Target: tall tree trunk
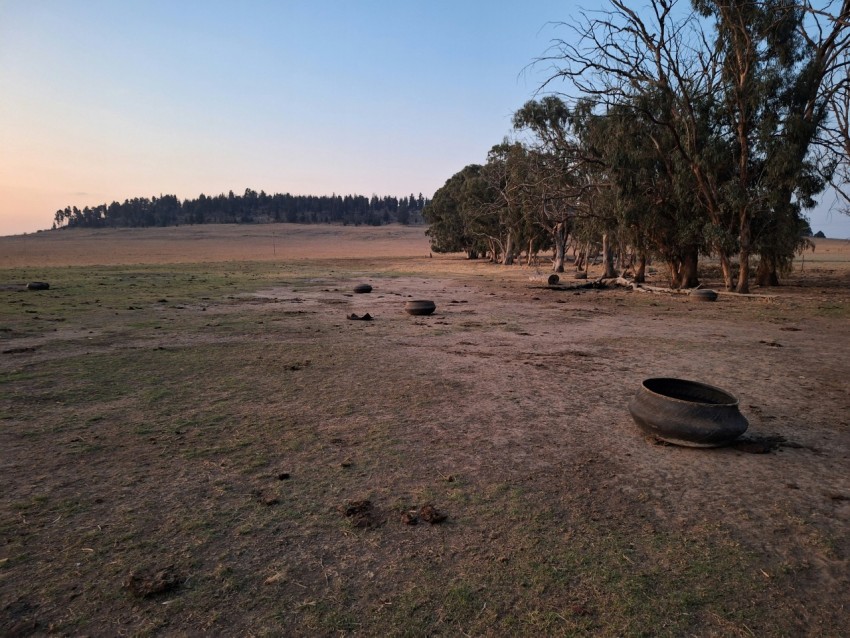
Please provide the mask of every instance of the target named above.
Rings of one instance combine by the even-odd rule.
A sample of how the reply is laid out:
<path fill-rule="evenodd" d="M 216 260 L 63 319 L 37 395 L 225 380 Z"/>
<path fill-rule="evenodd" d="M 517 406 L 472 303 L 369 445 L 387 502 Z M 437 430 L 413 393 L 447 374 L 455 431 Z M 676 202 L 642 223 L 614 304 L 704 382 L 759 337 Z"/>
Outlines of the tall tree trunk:
<path fill-rule="evenodd" d="M 741 293 L 749 293 L 750 256 L 751 252 L 751 232 L 749 214 L 745 208 L 740 214 L 740 238 L 739 269 L 738 280 L 736 288 L 736 292 Z"/>
<path fill-rule="evenodd" d="M 756 273 L 756 284 L 765 287 L 780 286 L 775 260 L 767 256 L 762 255 L 759 262 Z"/>
<path fill-rule="evenodd" d="M 500 254 L 497 242 L 492 238 L 488 237 L 487 240 L 490 255 L 489 260 L 492 263 L 498 263 Z"/>
<path fill-rule="evenodd" d="M 674 258 L 668 258 L 666 261 L 668 267 L 669 273 L 670 288 L 677 288 L 679 281 L 679 261 Z"/>
<path fill-rule="evenodd" d="M 730 263 L 729 256 L 725 253 L 720 253 L 720 260 L 725 289 L 730 292 L 733 288 L 733 282 L 731 262 Z"/>
<path fill-rule="evenodd" d="M 514 261 L 514 240 L 512 232 L 508 232 L 505 243 L 505 247 L 502 262 L 503 265 L 513 265 Z"/>
<path fill-rule="evenodd" d="M 614 266 L 613 259 L 614 257 L 608 233 L 603 233 L 602 246 L 604 272 L 603 277 L 612 278 L 617 276 Z"/>
<path fill-rule="evenodd" d="M 678 280 L 678 288 L 693 288 L 699 285 L 698 274 L 698 250 L 694 248 L 689 248 L 685 253 L 679 265 Z"/>
<path fill-rule="evenodd" d="M 566 257 L 566 246 L 568 234 L 566 223 L 562 221 L 556 225 L 553 233 L 553 237 L 555 249 L 555 256 L 553 266 L 554 272 L 560 273 L 564 272 L 564 265 Z"/>
<path fill-rule="evenodd" d="M 640 254 L 639 257 L 634 279 L 635 283 L 644 283 L 645 279 L 647 259 L 645 254 Z"/>

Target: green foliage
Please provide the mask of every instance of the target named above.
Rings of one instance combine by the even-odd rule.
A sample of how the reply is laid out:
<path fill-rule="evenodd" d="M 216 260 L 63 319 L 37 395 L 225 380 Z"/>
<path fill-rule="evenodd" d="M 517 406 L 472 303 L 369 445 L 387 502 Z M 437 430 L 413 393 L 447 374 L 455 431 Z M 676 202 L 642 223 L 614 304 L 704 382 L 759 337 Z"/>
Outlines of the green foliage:
<path fill-rule="evenodd" d="M 528 144 L 506 142 L 493 148 L 481 173 L 496 198 L 477 210 L 478 234 L 486 236 L 491 257 L 502 252 L 508 264 L 515 245 L 535 241 L 537 229 L 546 229 L 539 246 L 561 242 L 566 229 L 583 242 L 597 242 L 603 237 L 643 255 L 655 255 L 669 262 L 673 270 L 695 267 L 698 254 L 719 254 L 728 286 L 732 285 L 731 255 L 739 253 L 738 291 L 747 291 L 750 259 L 756 255 L 774 279 L 805 246 L 806 211 L 842 165 L 841 134 L 823 135 L 830 105 L 841 121 L 840 101 L 847 96 L 844 65 L 850 48 L 850 5 L 842 3 L 839 14 L 830 16 L 831 2 L 812 12 L 789 0 L 743 3 L 692 0 L 693 13 L 680 13 L 672 0 L 655 0 L 650 11 L 637 13 L 621 0 L 610 0 L 608 8 L 571 25 L 580 44 L 558 41 L 545 59 L 557 68 L 549 81 L 566 80 L 576 92 L 570 103 L 552 95 L 527 102 L 513 117 L 514 129 L 529 134 Z M 682 271 L 673 285 L 693 285 L 696 273 Z"/>
<path fill-rule="evenodd" d="M 424 208 L 423 215 L 429 226 L 427 233 L 431 238 L 432 249 L 437 253 L 465 252 L 473 259 L 485 250 L 485 244 L 475 234 L 480 208 L 489 198 L 486 184 L 481 176 L 482 166 L 473 164 L 466 167 L 448 180 L 445 185 L 436 191 L 433 198 Z"/>
<path fill-rule="evenodd" d="M 168 226 L 183 224 L 276 222 L 303 223 L 333 223 L 379 225 L 396 221 L 403 224 L 420 222 L 423 210 L 427 202 L 423 195 L 397 198 L 390 196 L 369 198 L 359 195 L 310 196 L 285 194 L 268 194 L 247 189 L 243 195 L 237 195 L 232 192 L 211 197 L 201 194 L 198 198 L 181 201 L 174 195 L 146 198 L 137 198 L 80 209 L 75 206 L 58 210 L 54 217 L 54 228 L 71 227 L 135 227 Z"/>

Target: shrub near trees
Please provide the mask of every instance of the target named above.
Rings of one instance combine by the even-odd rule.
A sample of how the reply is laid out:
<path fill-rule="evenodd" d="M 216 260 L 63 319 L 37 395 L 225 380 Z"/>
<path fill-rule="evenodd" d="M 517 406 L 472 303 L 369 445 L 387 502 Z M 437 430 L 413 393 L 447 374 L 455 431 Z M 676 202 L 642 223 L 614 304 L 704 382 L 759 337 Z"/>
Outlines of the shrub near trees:
<path fill-rule="evenodd" d="M 424 212 L 436 251 L 451 247 L 454 228 L 464 228 L 464 242 L 497 262 L 510 264 L 519 252 L 554 249 L 554 270 L 562 270 L 566 233 L 579 245 L 600 244 L 606 275 L 614 275 L 614 258 L 641 278 L 647 257 L 667 263 L 672 287 L 690 287 L 698 284 L 700 256 L 718 257 L 727 289 L 748 292 L 753 262 L 757 284 L 775 285 L 797 252 L 807 247 L 809 228 L 804 213 L 828 184 L 846 175 L 848 69 L 850 42 L 850 0 L 816 7 L 783 0 L 756 2 L 716 2 L 694 0 L 689 10 L 672 0 L 656 0 L 639 13 L 620 0 L 610 0 L 606 10 L 590 14 L 568 28 L 575 30 L 575 41 L 557 41 L 544 60 L 557 69 L 545 87 L 563 82 L 569 93 L 529 102 L 514 115 L 514 131 L 522 140 L 494 146 L 483 166 L 465 169 L 438 191 Z M 483 180 L 476 197 L 456 200 L 458 182 Z"/>

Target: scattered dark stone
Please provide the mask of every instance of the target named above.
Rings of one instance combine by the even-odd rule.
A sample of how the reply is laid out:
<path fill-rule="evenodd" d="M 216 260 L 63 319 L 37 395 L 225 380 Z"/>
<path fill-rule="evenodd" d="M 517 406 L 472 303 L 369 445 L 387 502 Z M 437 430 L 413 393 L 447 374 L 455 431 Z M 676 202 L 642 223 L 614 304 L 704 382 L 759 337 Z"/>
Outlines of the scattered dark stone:
<path fill-rule="evenodd" d="M 828 495 L 831 500 L 836 501 L 850 501 L 850 495 L 846 494 L 836 493 L 832 493 Z"/>
<path fill-rule="evenodd" d="M 283 472 L 278 474 L 277 479 L 283 481 L 283 480 L 287 480 L 290 478 L 290 474 L 286 472 Z"/>
<path fill-rule="evenodd" d="M 427 504 L 421 508 L 419 514 L 420 518 L 424 521 L 433 524 L 438 524 L 443 522 L 447 519 L 447 515 L 439 511 L 431 504 Z"/>
<path fill-rule="evenodd" d="M 799 485 L 795 484 L 797 483 L 790 482 L 785 484 L 788 489 L 793 489 L 797 490 L 800 489 Z"/>
<path fill-rule="evenodd" d="M 585 606 L 581 604 L 575 604 L 570 607 L 570 611 L 573 616 L 587 616 L 591 614 L 590 610 Z"/>
<path fill-rule="evenodd" d="M 456 480 L 454 476 L 455 475 L 447 475 L 449 476 L 445 477 L 447 482 L 453 482 Z"/>
<path fill-rule="evenodd" d="M 349 321 L 350 320 L 356 320 L 369 321 L 373 319 L 373 317 L 368 313 L 363 314 L 365 315 L 359 316 L 354 313 L 353 313 L 348 316 Z"/>
<path fill-rule="evenodd" d="M 346 468 L 348 468 L 352 466 L 352 461 L 350 460 L 345 460 L 340 463 L 341 467 Z"/>
<path fill-rule="evenodd" d="M 360 528 L 372 528 L 381 525 L 382 521 L 379 514 L 369 499 L 349 502 L 344 509 L 344 514 L 350 521 L 352 526 Z"/>
<path fill-rule="evenodd" d="M 401 517 L 401 521 L 403 524 L 412 526 L 418 524 L 419 520 L 416 510 L 411 510 L 403 513 Z"/>
<path fill-rule="evenodd" d="M 280 503 L 280 499 L 273 497 L 267 497 L 263 498 L 262 503 L 267 506 L 272 506 L 276 505 Z"/>
<path fill-rule="evenodd" d="M 773 341 L 760 340 L 759 343 L 766 345 L 770 347 L 784 347 L 780 343 Z"/>
<path fill-rule="evenodd" d="M 787 326 L 789 327 L 781 327 L 780 330 L 785 331 L 799 331 L 802 329 L 797 327 Z"/>
<path fill-rule="evenodd" d="M 51 287 L 48 282 L 29 282 L 26 287 L 27 290 L 47 290 Z"/>
<path fill-rule="evenodd" d="M 124 588 L 137 598 L 150 598 L 176 589 L 184 580 L 177 572 L 174 566 L 170 565 L 162 569 L 156 570 L 142 568 L 131 573 L 123 584 Z"/>

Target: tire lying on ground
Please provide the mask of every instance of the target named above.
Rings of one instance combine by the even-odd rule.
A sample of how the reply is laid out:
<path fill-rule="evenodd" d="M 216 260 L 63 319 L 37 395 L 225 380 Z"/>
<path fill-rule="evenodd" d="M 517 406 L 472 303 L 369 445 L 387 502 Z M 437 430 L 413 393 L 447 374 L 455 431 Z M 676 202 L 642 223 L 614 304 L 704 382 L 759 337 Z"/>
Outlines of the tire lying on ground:
<path fill-rule="evenodd" d="M 628 408 L 636 424 L 647 434 L 672 444 L 693 447 L 718 447 L 728 444 L 745 432 L 748 427 L 747 419 L 740 413 L 738 400 L 734 395 L 719 388 L 698 382 L 674 378 L 651 378 L 645 380 L 630 402 Z"/>
<path fill-rule="evenodd" d="M 716 291 L 709 289 L 697 289 L 690 292 L 689 295 L 690 298 L 695 301 L 706 301 L 710 302 L 714 301 L 718 298 L 718 294 Z"/>
<path fill-rule="evenodd" d="M 405 302 L 405 311 L 409 314 L 417 316 L 428 315 L 432 314 L 436 307 L 434 301 L 430 300 L 412 300 Z"/>
<path fill-rule="evenodd" d="M 50 288 L 49 283 L 45 282 L 29 282 L 26 287 L 27 290 L 46 290 Z"/>

